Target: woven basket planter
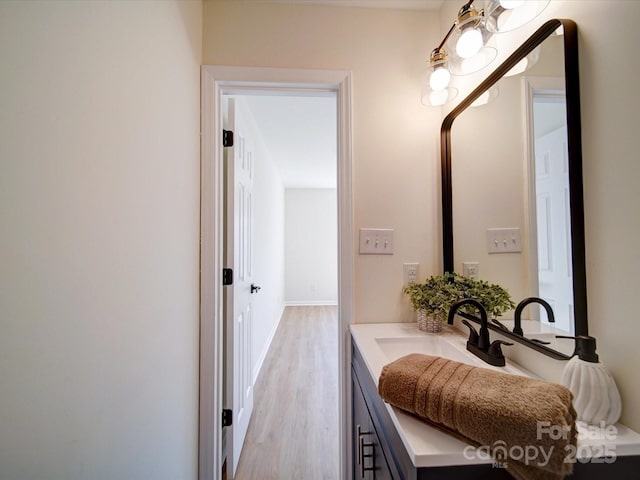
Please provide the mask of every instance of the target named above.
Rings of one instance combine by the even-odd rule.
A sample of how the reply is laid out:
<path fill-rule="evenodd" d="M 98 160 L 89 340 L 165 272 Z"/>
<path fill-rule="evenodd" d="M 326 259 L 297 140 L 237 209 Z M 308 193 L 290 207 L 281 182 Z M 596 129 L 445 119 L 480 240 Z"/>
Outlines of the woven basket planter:
<path fill-rule="evenodd" d="M 424 331 L 430 333 L 440 333 L 442 330 L 442 320 L 427 316 L 424 312 L 418 310 L 417 315 L 417 321 L 419 330 Z"/>

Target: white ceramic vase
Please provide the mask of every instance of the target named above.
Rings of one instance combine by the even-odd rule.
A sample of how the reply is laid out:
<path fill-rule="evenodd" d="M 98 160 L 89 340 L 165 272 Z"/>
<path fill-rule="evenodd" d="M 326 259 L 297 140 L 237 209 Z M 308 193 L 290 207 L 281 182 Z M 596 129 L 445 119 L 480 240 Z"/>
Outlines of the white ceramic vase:
<path fill-rule="evenodd" d="M 573 393 L 574 397 L 573 403 L 579 420 L 590 424 L 597 425 L 604 421 L 606 425 L 617 423 L 621 415 L 621 400 L 618 389 L 612 376 L 604 364 L 585 361 L 576 356 L 569 361 L 564 369 L 561 382 Z"/>

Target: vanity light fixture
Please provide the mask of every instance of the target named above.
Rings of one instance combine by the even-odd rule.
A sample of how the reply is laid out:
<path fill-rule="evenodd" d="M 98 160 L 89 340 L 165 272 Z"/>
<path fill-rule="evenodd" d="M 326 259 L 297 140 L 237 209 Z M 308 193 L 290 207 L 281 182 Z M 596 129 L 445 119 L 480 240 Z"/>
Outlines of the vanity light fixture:
<path fill-rule="evenodd" d="M 513 30 L 529 22 L 545 9 L 551 0 L 485 0 L 485 8 L 477 9 L 473 0 L 468 0 L 459 10 L 455 21 L 439 45 L 430 53 L 428 83 L 422 87 L 422 104 L 429 106 L 439 106 L 452 100 L 457 96 L 457 89 L 449 86 L 451 75 L 466 75 L 474 73 L 488 66 L 497 56 L 497 50 L 487 44 L 492 35 Z M 528 56 L 507 75 L 513 75 L 523 72 L 537 62 L 537 51 Z"/>
<path fill-rule="evenodd" d="M 551 0 L 487 0 L 484 11 L 485 17 L 485 26 L 488 31 L 492 33 L 502 33 L 514 30 L 524 25 L 532 20 L 540 14 L 549 4 Z"/>
<path fill-rule="evenodd" d="M 484 45 L 485 41 L 481 30 L 483 27 L 483 11 L 478 11 L 473 4 L 473 0 L 470 0 L 467 4 L 463 5 L 459 11 L 457 17 L 456 28 L 452 33 L 450 39 L 455 46 L 455 50 L 458 56 L 464 59 L 472 58 Z"/>
<path fill-rule="evenodd" d="M 430 66 L 434 69 L 429 78 L 429 84 L 432 90 L 436 91 L 445 89 L 449 84 L 451 78 L 451 74 L 447 67 L 447 54 L 443 47 L 438 47 L 432 51 L 430 58 Z"/>
<path fill-rule="evenodd" d="M 422 103 L 427 106 L 440 106 L 452 100 L 457 96 L 458 90 L 449 86 L 451 75 L 463 75 L 475 72 L 483 68 L 495 58 L 497 50 L 484 46 L 489 36 L 483 26 L 483 10 L 478 11 L 473 4 L 474 0 L 470 0 L 460 9 L 456 20 L 440 43 L 431 53 L 429 62 L 428 84 L 422 87 Z M 449 57 L 449 51 L 453 53 Z"/>
<path fill-rule="evenodd" d="M 450 72 L 455 75 L 465 75 L 473 73 L 485 67 L 497 57 L 497 51 L 493 48 L 486 45 L 492 34 L 484 28 L 484 9 L 477 9 L 474 4 L 474 0 L 470 0 L 458 10 L 456 20 L 443 41 L 447 44 L 448 49 L 452 54 L 450 64 Z"/>
<path fill-rule="evenodd" d="M 457 96 L 457 89 L 449 87 L 451 77 L 451 73 L 448 64 L 448 55 L 444 47 L 445 38 L 441 44 L 432 51 L 430 56 L 429 65 L 430 71 L 428 85 L 423 86 L 422 97 L 422 103 L 426 106 L 440 106 L 450 101 Z"/>

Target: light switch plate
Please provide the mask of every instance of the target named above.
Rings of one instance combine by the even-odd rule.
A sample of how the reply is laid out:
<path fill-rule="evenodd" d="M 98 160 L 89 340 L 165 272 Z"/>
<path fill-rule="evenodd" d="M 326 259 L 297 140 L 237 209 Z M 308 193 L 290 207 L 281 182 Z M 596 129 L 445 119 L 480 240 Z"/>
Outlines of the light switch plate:
<path fill-rule="evenodd" d="M 380 229 L 360 228 L 359 245 L 359 254 L 377 254 L 386 255 L 393 254 L 393 229 Z"/>
<path fill-rule="evenodd" d="M 519 228 L 491 228 L 487 230 L 487 245 L 489 254 L 504 253 L 516 253 L 522 251 L 521 242 L 521 234 Z"/>

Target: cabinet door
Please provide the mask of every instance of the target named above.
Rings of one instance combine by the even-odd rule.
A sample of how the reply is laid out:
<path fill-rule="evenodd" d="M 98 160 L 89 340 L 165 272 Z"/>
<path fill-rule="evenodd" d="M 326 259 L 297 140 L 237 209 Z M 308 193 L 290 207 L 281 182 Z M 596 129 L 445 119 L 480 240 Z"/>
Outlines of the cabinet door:
<path fill-rule="evenodd" d="M 353 402 L 352 410 L 353 418 L 353 450 L 354 454 L 353 465 L 353 478 L 359 480 L 393 480 L 390 472 L 376 433 L 362 392 L 356 377 L 352 371 L 352 380 Z"/>

